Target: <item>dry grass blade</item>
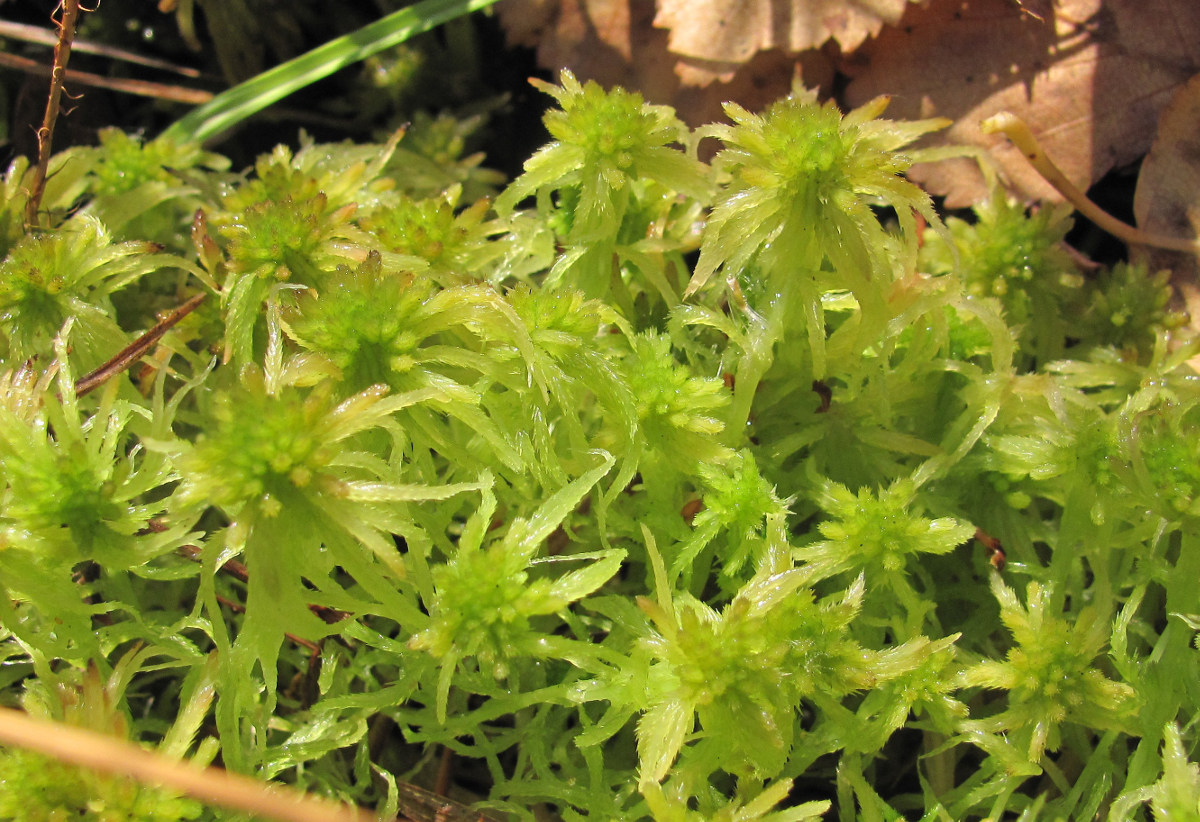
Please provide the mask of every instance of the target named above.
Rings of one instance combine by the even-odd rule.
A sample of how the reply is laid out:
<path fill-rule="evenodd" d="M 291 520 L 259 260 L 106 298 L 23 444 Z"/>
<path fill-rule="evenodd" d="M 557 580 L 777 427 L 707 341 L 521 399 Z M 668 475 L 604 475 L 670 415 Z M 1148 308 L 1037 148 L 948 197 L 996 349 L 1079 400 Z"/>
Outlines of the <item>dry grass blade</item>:
<path fill-rule="evenodd" d="M 308 794 L 285 786 L 265 784 L 257 780 L 217 768 L 200 768 L 142 748 L 128 741 L 57 722 L 34 718 L 17 710 L 0 707 L 0 743 L 28 749 L 68 763 L 115 776 L 131 778 L 146 784 L 166 787 L 207 803 L 284 822 L 379 822 L 378 817 L 366 810 Z M 398 783 L 399 822 L 496 822 L 495 818 L 455 801 L 407 783 Z"/>
<path fill-rule="evenodd" d="M 307 795 L 294 789 L 264 784 L 251 778 L 215 768 L 198 768 L 144 749 L 130 742 L 74 727 L 34 718 L 15 710 L 0 707 L 0 741 L 47 755 L 62 761 L 104 773 L 133 778 L 141 782 L 168 787 L 208 803 L 285 822 L 378 822 L 374 815 L 362 809 Z"/>
<path fill-rule="evenodd" d="M 87 86 L 191 105 L 205 104 L 215 96 L 209 91 L 170 84 L 126 78 L 112 78 L 85 71 L 67 70 L 64 76 L 67 81 Z M 37 75 L 52 75 L 51 69 L 31 59 L 14 55 L 0 53 L 0 65 Z"/>
<path fill-rule="evenodd" d="M 190 78 L 198 78 L 202 75 L 199 70 L 169 62 L 148 57 L 126 50 L 100 43 L 96 43 L 84 40 L 76 40 L 73 46 L 74 51 L 93 54 L 150 68 L 178 74 Z M 36 26 L 0 20 L 0 36 L 31 43 L 52 46 L 57 42 L 56 32 Z"/>

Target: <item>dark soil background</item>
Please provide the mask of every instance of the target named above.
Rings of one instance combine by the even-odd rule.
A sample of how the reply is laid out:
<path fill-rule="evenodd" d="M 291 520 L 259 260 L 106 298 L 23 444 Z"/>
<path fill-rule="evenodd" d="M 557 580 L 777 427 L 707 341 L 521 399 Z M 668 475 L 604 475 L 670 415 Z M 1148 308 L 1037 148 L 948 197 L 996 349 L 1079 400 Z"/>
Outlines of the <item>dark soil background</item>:
<path fill-rule="evenodd" d="M 319 141 L 373 141 L 422 112 L 468 116 L 484 110 L 488 119 L 468 149 L 487 153 L 487 165 L 513 177 L 523 162 L 546 138 L 539 119 L 550 101 L 527 83 L 529 76 L 552 77 L 537 67 L 532 50 L 507 47 L 497 21 L 487 13 L 477 13 L 410 41 L 372 63 L 349 67 L 287 98 L 210 143 L 208 147 L 232 158 L 235 169 L 250 165 L 256 157 L 279 143 L 296 145 L 301 129 Z M 83 15 L 69 68 L 109 77 L 149 80 L 217 93 L 250 76 L 376 20 L 404 4 L 363 0 L 287 3 L 276 0 L 222 0 L 221 5 L 236 8 L 260 22 L 261 30 L 247 32 L 252 45 L 239 53 L 236 63 L 218 49 L 201 4 L 197 3 L 194 24 L 201 51 L 194 51 L 181 35 L 175 14 L 162 13 L 147 0 L 103 0 L 97 11 Z M 57 125 L 54 148 L 94 144 L 98 130 L 112 125 L 151 139 L 188 110 L 188 105 L 97 88 L 75 81 L 65 87 L 73 98 Z M 6 166 L 13 156 L 36 154 L 35 131 L 43 116 L 49 76 L 0 66 L 0 161 Z M 200 72 L 199 77 L 189 78 L 82 51 L 80 41 L 119 48 Z M 0 0 L 0 20 L 50 29 L 51 2 Z M 52 59 L 51 47 L 2 37 L 0 52 L 33 60 L 48 69 Z M 379 85 L 384 68 L 402 62 L 408 67 L 397 80 Z"/>

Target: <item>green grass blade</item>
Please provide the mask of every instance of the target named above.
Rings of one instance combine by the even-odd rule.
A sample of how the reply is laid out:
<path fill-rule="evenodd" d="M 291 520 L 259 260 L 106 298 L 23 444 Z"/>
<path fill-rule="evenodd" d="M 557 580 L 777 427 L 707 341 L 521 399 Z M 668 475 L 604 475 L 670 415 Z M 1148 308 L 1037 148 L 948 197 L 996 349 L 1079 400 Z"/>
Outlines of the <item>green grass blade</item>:
<path fill-rule="evenodd" d="M 166 129 L 161 136 L 178 142 L 207 140 L 297 90 L 328 76 L 341 68 L 359 61 L 455 18 L 490 6 L 498 0 L 423 0 L 412 6 L 398 11 L 256 76 L 218 95 L 208 102 L 194 109 Z"/>

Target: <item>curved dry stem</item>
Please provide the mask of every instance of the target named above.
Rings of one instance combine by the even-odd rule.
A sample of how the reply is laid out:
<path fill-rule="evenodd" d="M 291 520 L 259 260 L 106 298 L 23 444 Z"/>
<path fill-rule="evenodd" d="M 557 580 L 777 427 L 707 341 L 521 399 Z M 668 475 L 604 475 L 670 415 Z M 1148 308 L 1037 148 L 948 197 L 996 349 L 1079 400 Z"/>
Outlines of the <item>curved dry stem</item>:
<path fill-rule="evenodd" d="M 1039 174 L 1062 194 L 1078 211 L 1105 231 L 1127 243 L 1146 245 L 1176 251 L 1200 254 L 1200 241 L 1160 235 L 1144 231 L 1121 221 L 1106 212 L 1088 198 L 1080 189 L 1070 182 L 1044 151 L 1023 120 L 1010 112 L 1003 111 L 981 122 L 981 130 L 985 133 L 1003 133 L 1021 152 Z"/>

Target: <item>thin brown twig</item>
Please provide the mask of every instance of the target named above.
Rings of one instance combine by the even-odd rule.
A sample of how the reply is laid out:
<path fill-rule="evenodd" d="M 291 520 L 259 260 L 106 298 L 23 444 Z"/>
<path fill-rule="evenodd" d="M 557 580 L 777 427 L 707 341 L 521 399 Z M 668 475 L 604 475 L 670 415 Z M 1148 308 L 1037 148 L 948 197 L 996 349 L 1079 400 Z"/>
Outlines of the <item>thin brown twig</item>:
<path fill-rule="evenodd" d="M 58 40 L 55 46 L 49 95 L 41 127 L 37 130 L 38 152 L 38 161 L 26 204 L 25 219 L 27 227 L 35 227 L 44 190 L 51 153 L 52 135 L 59 111 L 67 65 L 81 7 L 78 0 L 62 0 L 56 10 L 61 11 L 61 19 L 56 22 L 58 30 Z"/>
<path fill-rule="evenodd" d="M 152 328 L 97 369 L 76 381 L 75 392 L 77 396 L 83 396 L 124 371 L 143 356 L 175 325 L 198 307 L 206 296 L 203 292 L 192 297 L 179 307 L 159 319 Z"/>

